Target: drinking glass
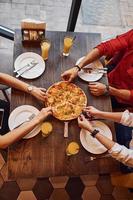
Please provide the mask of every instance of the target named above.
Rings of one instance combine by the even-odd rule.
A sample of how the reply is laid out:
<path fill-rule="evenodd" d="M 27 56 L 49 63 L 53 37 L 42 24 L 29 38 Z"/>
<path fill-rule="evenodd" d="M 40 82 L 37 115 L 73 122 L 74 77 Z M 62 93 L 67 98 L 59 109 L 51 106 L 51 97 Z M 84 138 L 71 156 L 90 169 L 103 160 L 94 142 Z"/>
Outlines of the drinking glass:
<path fill-rule="evenodd" d="M 47 39 L 46 39 L 42 41 L 41 44 L 42 58 L 45 60 L 49 59 L 48 58 L 49 51 L 51 44 L 51 42 Z"/>
<path fill-rule="evenodd" d="M 63 52 L 63 56 L 68 56 L 70 52 L 70 50 L 73 44 L 73 37 L 67 36 L 65 36 L 64 39 L 64 43 Z"/>
<path fill-rule="evenodd" d="M 66 155 L 69 156 L 77 154 L 79 152 L 79 148 L 80 148 L 78 143 L 74 142 L 70 142 L 67 147 L 66 150 Z"/>

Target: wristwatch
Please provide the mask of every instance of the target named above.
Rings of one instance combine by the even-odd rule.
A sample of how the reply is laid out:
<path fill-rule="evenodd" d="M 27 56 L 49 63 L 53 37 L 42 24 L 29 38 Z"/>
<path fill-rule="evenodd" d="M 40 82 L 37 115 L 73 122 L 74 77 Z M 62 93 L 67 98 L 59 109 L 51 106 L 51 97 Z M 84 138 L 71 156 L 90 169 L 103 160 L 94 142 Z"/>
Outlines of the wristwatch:
<path fill-rule="evenodd" d="M 33 86 L 32 85 L 28 85 L 27 88 L 28 92 L 31 93 L 33 89 Z"/>
<path fill-rule="evenodd" d="M 99 133 L 99 130 L 95 129 L 91 132 L 91 136 L 95 138 L 96 134 Z"/>
<path fill-rule="evenodd" d="M 82 70 L 80 69 L 82 68 L 78 65 L 73 66 L 78 68 L 78 71 Z"/>

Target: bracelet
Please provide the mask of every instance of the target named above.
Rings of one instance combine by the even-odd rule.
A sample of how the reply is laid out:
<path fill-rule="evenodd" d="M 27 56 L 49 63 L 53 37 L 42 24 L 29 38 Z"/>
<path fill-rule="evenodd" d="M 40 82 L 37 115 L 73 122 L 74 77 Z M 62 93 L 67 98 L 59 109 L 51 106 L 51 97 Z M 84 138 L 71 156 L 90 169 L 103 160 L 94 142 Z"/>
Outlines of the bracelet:
<path fill-rule="evenodd" d="M 82 70 L 81 69 L 78 65 L 73 66 L 78 68 L 78 71 Z"/>
<path fill-rule="evenodd" d="M 95 138 L 96 134 L 99 133 L 99 130 L 95 129 L 91 132 L 91 136 Z"/>

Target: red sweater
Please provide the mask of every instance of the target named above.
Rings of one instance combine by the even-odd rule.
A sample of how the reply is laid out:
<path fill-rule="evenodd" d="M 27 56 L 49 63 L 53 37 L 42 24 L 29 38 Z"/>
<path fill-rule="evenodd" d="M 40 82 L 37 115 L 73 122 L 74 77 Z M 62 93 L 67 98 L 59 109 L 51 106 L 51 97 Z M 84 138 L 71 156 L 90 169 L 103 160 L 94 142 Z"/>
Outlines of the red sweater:
<path fill-rule="evenodd" d="M 124 100 L 120 98 L 117 98 L 117 100 L 121 103 L 129 104 L 133 106 L 133 28 L 132 30 L 124 34 L 117 36 L 116 38 L 106 42 L 102 43 L 96 47 L 99 49 L 100 53 L 101 56 L 105 55 L 113 57 L 112 61 L 110 61 L 116 65 L 116 67 L 108 74 L 108 78 L 110 86 L 120 89 L 125 89 L 130 90 L 130 99 L 128 100 Z"/>

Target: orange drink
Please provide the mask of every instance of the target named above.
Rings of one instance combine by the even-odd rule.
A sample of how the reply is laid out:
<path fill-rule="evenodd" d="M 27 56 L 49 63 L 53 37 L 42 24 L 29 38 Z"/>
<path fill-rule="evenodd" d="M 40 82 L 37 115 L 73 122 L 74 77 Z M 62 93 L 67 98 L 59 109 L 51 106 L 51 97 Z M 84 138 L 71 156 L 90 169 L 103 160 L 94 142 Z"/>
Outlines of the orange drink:
<path fill-rule="evenodd" d="M 46 40 L 42 41 L 41 45 L 42 57 L 45 61 L 46 60 L 48 59 L 48 55 L 51 44 L 49 40 Z"/>
<path fill-rule="evenodd" d="M 73 38 L 69 36 L 66 36 L 64 39 L 64 43 L 63 54 L 64 56 L 68 56 L 70 52 L 70 50 L 73 44 Z"/>
<path fill-rule="evenodd" d="M 51 135 L 53 128 L 53 127 L 51 123 L 49 122 L 43 122 L 41 126 L 42 136 L 45 137 L 49 136 L 50 133 Z"/>
<path fill-rule="evenodd" d="M 78 153 L 80 148 L 78 143 L 74 142 L 73 142 L 69 143 L 69 145 L 67 147 L 66 152 L 67 156 L 69 156 L 74 155 Z"/>

